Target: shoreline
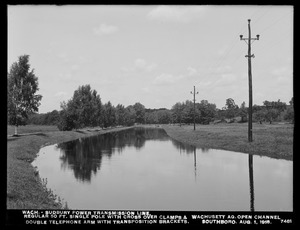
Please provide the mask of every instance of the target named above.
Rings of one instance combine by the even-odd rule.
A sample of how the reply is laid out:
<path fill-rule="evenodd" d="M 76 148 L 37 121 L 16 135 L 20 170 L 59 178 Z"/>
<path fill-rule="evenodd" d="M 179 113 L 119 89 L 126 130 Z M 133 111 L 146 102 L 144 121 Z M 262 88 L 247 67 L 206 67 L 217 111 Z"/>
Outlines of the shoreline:
<path fill-rule="evenodd" d="M 36 157 L 41 147 L 60 143 L 96 135 L 125 130 L 133 127 L 120 127 L 103 130 L 86 129 L 75 131 L 57 131 L 41 132 L 21 134 L 17 137 L 7 135 L 7 197 L 6 201 L 7 209 L 64 209 L 63 203 L 56 201 L 58 197 L 51 190 L 46 188 L 47 181 L 40 178 L 37 169 L 33 167 L 31 163 Z"/>
<path fill-rule="evenodd" d="M 293 161 L 293 125 L 266 125 L 253 124 L 253 142 L 249 143 L 247 135 L 247 125 L 239 124 L 223 124 L 221 125 L 197 125 L 195 132 L 193 129 L 193 125 L 182 125 L 181 127 L 177 125 L 163 125 L 162 127 L 170 137 L 180 142 L 204 148 L 213 149 L 218 149 L 243 153 L 268 157 Z"/>
<path fill-rule="evenodd" d="M 76 131 L 59 131 L 47 130 L 39 132 L 30 131 L 26 133 L 26 131 L 18 137 L 7 136 L 7 209 L 62 209 L 67 208 L 61 201 L 57 202 L 57 197 L 51 190 L 46 187 L 46 181 L 40 178 L 37 169 L 33 167 L 31 163 L 36 158 L 40 148 L 46 146 L 106 133 L 115 132 L 136 127 L 162 128 L 172 138 L 178 141 L 199 147 L 232 151 L 270 157 L 278 159 L 293 160 L 293 125 L 260 125 L 254 124 L 253 129 L 254 142 L 249 143 L 247 137 L 247 126 L 242 124 L 229 124 L 225 125 L 197 125 L 195 132 L 192 125 L 182 125 L 181 127 L 177 125 L 139 125 L 128 127 L 120 127 L 102 130 L 103 129 L 89 128 Z"/>

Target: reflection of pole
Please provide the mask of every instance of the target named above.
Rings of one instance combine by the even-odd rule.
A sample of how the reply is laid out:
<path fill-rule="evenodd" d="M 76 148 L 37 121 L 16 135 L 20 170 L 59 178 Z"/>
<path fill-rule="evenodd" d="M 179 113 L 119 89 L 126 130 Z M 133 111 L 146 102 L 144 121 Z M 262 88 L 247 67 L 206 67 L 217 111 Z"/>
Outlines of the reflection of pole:
<path fill-rule="evenodd" d="M 194 147 L 194 168 L 195 178 L 195 182 L 196 180 L 197 171 L 196 162 L 196 147 Z"/>
<path fill-rule="evenodd" d="M 250 211 L 254 212 L 254 187 L 253 170 L 253 155 L 249 154 L 248 156 L 249 170 L 249 176 L 250 192 Z"/>

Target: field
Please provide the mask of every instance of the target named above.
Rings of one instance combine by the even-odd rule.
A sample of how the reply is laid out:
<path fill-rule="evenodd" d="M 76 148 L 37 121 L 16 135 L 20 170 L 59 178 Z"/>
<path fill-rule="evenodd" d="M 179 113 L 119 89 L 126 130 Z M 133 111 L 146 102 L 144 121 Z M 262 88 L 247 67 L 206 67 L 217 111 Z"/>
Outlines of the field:
<path fill-rule="evenodd" d="M 18 134 L 24 134 L 17 137 L 10 136 L 14 133 L 14 127 L 8 126 L 7 149 L 7 209 L 57 209 L 64 208 L 63 202 L 55 202 L 55 196 L 52 192 L 46 188 L 46 181 L 41 180 L 36 169 L 32 167 L 31 163 L 35 158 L 41 146 L 59 143 L 92 135 L 121 130 L 128 127 L 102 130 L 98 129 L 86 129 L 75 131 L 58 131 L 56 127 L 52 126 L 30 126 L 19 127 Z M 198 147 L 220 149 L 228 150 L 260 155 L 289 160 L 293 160 L 293 125 L 287 124 L 265 124 L 261 125 L 257 124 L 253 124 L 253 143 L 248 143 L 247 131 L 248 129 L 247 124 L 218 124 L 216 125 L 197 125 L 195 132 L 192 125 L 185 125 L 181 126 L 175 125 L 164 125 L 162 126 L 171 137 L 182 142 L 194 145 Z"/>
<path fill-rule="evenodd" d="M 248 127 L 247 123 L 242 124 L 236 123 L 231 124 L 201 125 L 196 125 L 196 131 L 193 130 L 193 125 L 182 125 L 181 127 L 177 125 L 167 125 L 163 126 L 169 136 L 179 141 L 197 146 L 198 147 L 220 149 L 266 156 L 282 159 L 291 160 L 293 159 L 293 132 L 294 126 L 290 124 L 253 124 L 253 143 L 248 143 Z"/>

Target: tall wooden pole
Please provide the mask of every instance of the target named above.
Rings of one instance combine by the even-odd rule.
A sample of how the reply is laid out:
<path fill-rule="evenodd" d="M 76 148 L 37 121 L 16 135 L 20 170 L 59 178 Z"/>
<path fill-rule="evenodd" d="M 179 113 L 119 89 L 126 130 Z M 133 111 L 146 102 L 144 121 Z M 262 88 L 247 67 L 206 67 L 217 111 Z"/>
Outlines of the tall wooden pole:
<path fill-rule="evenodd" d="M 248 38 L 243 38 L 243 35 L 240 35 L 240 40 L 243 40 L 248 41 L 248 55 L 245 56 L 248 58 L 248 72 L 249 90 L 249 98 L 248 121 L 248 141 L 251 142 L 253 141 L 252 132 L 252 106 L 253 102 L 252 87 L 252 73 L 251 64 L 251 60 L 252 56 L 254 59 L 254 54 L 251 55 L 251 40 L 259 40 L 259 35 L 256 35 L 256 38 L 251 38 L 250 18 L 249 20 L 248 18 Z"/>
<path fill-rule="evenodd" d="M 250 23 L 250 19 L 248 19 L 248 32 L 249 36 L 248 45 L 248 71 L 249 89 L 249 113 L 248 130 L 248 141 L 251 142 L 253 141 L 252 134 L 252 98 L 252 80 L 251 63 L 251 32 Z"/>
<path fill-rule="evenodd" d="M 194 131 L 195 129 L 195 102 L 196 98 L 195 100 L 195 94 L 198 94 L 198 92 L 195 92 L 195 85 L 194 87 L 194 92 L 191 92 L 192 95 L 193 93 L 194 100 L 193 98 L 194 108 L 193 116 L 194 126 Z"/>

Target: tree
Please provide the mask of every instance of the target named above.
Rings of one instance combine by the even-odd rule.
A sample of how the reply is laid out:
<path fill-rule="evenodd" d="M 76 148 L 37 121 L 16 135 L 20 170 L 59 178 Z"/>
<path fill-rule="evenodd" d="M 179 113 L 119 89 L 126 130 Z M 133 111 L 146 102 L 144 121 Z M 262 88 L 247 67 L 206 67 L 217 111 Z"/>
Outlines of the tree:
<path fill-rule="evenodd" d="M 139 123 L 145 123 L 145 108 L 143 104 L 142 106 L 142 104 L 138 102 L 134 104 L 133 107 L 136 113 L 136 122 Z"/>
<path fill-rule="evenodd" d="M 273 120 L 274 120 L 279 117 L 280 113 L 286 110 L 286 103 L 280 101 L 280 99 L 277 101 L 267 101 L 267 100 L 263 102 L 264 106 L 267 111 L 266 111 L 265 115 L 266 121 L 267 119 L 270 123 L 271 124 Z"/>
<path fill-rule="evenodd" d="M 173 120 L 175 123 L 179 123 L 181 127 L 181 125 L 182 121 L 183 123 L 184 117 L 184 111 L 183 113 L 184 107 L 184 103 L 177 102 L 176 104 L 172 106 L 172 112 Z"/>
<path fill-rule="evenodd" d="M 290 121 L 294 124 L 294 110 L 293 106 L 289 106 L 287 109 L 287 110 L 284 116 L 284 119 Z"/>
<path fill-rule="evenodd" d="M 97 91 L 91 89 L 90 85 L 82 85 L 84 86 L 79 86 L 77 90 L 75 90 L 73 96 L 66 104 L 64 101 L 61 105 L 62 110 L 60 114 L 60 121 L 58 127 L 61 130 L 69 130 L 82 128 L 84 127 L 102 125 L 103 120 L 102 105 L 100 97 L 97 93 Z"/>
<path fill-rule="evenodd" d="M 262 109 L 255 111 L 253 114 L 254 119 L 258 121 L 259 121 L 260 124 L 262 124 L 262 121 L 265 120 L 266 116 L 266 109 Z"/>
<path fill-rule="evenodd" d="M 274 108 L 270 108 L 272 109 L 267 109 L 267 110 L 265 114 L 265 116 L 266 120 L 270 122 L 271 125 L 272 121 L 276 119 L 279 115 L 279 110 L 278 110 Z"/>
<path fill-rule="evenodd" d="M 114 106 L 112 105 L 110 101 L 109 100 L 106 104 L 105 103 L 103 107 L 104 115 L 104 126 L 105 128 L 113 126 L 115 126 L 116 122 L 116 114 Z"/>
<path fill-rule="evenodd" d="M 202 124 L 209 124 L 209 122 L 213 121 L 216 115 L 216 105 L 214 104 L 209 103 L 207 100 L 201 100 L 201 102 L 200 103 L 196 103 L 196 112 L 197 116 L 196 118 L 196 122 Z"/>
<path fill-rule="evenodd" d="M 57 124 L 59 120 L 59 112 L 56 110 L 51 111 L 53 112 L 49 112 L 45 114 L 44 115 L 44 120 L 43 125 L 57 125 Z"/>
<path fill-rule="evenodd" d="M 145 123 L 148 124 L 157 124 L 159 123 L 158 116 L 158 115 L 155 110 L 151 110 L 153 111 L 146 111 L 145 114 Z"/>
<path fill-rule="evenodd" d="M 134 124 L 136 121 L 136 112 L 133 106 L 132 105 L 128 105 L 130 106 L 126 107 L 125 112 L 125 124 L 126 126 L 130 126 L 134 125 Z"/>
<path fill-rule="evenodd" d="M 59 122 L 57 126 L 60 131 L 69 131 L 75 128 L 75 122 L 77 118 L 78 117 L 74 114 L 72 114 L 70 108 L 68 108 L 68 104 L 70 104 L 63 101 L 60 106 L 62 110 L 60 112 L 60 118 Z"/>
<path fill-rule="evenodd" d="M 124 126 L 125 124 L 126 109 L 125 108 L 122 104 L 118 104 L 115 109 L 116 124 L 119 125 Z"/>
<path fill-rule="evenodd" d="M 98 111 L 98 105 L 101 104 L 100 96 L 99 95 L 98 96 L 96 91 L 91 89 L 90 85 L 82 85 L 84 86 L 79 86 L 79 88 L 75 91 L 74 92 L 72 101 L 71 106 L 74 110 L 73 112 L 77 114 L 78 119 L 76 123 L 77 123 L 77 127 L 75 128 L 80 128 L 90 126 L 94 126 L 97 124 L 96 117 Z"/>
<path fill-rule="evenodd" d="M 222 109 L 226 110 L 225 117 L 229 119 L 233 119 L 236 115 L 238 110 L 238 106 L 237 106 L 232 98 L 228 98 L 227 100 L 226 98 L 226 103 L 224 108 Z"/>
<path fill-rule="evenodd" d="M 184 117 L 184 123 L 189 123 L 187 124 L 193 123 L 194 111 L 194 105 L 192 101 L 188 100 L 185 101 L 187 102 L 185 102 L 183 111 Z"/>
<path fill-rule="evenodd" d="M 25 125 L 29 113 L 33 112 L 37 112 L 39 107 L 42 96 L 35 93 L 39 90 L 38 85 L 38 77 L 36 77 L 34 73 L 34 68 L 30 72 L 29 55 L 24 55 L 19 57 L 18 62 L 13 63 L 8 74 L 8 99 L 7 103 L 8 123 L 15 126 L 15 135 L 18 135 L 17 131 L 17 127 L 21 125 Z"/>
<path fill-rule="evenodd" d="M 284 111 L 286 108 L 286 103 L 280 101 L 280 99 L 277 101 L 267 101 L 267 100 L 263 102 L 263 103 L 266 108 L 266 109 L 270 110 L 268 109 L 275 109 L 279 111 L 280 112 Z"/>
<path fill-rule="evenodd" d="M 288 107 L 284 116 L 284 119 L 290 121 L 294 124 L 294 101 L 293 96 L 289 102 L 290 105 Z"/>
<path fill-rule="evenodd" d="M 245 102 L 243 102 L 240 107 L 238 114 L 240 117 L 241 115 L 241 122 L 246 122 L 247 120 L 247 113 L 248 115 L 247 109 L 245 105 Z"/>
<path fill-rule="evenodd" d="M 237 107 L 237 106 L 232 98 L 230 98 L 226 99 L 226 101 L 225 108 L 228 109 L 236 109 Z"/>
<path fill-rule="evenodd" d="M 159 110 L 154 112 L 154 113 L 156 116 L 159 124 L 168 124 L 172 122 L 172 114 L 169 110 L 165 109 L 163 110 Z"/>
<path fill-rule="evenodd" d="M 28 118 L 26 122 L 27 124 L 44 125 L 58 125 L 60 118 L 59 112 L 56 110 L 51 111 L 53 112 L 49 112 L 44 114 L 34 113 L 30 113 L 28 114 Z"/>

